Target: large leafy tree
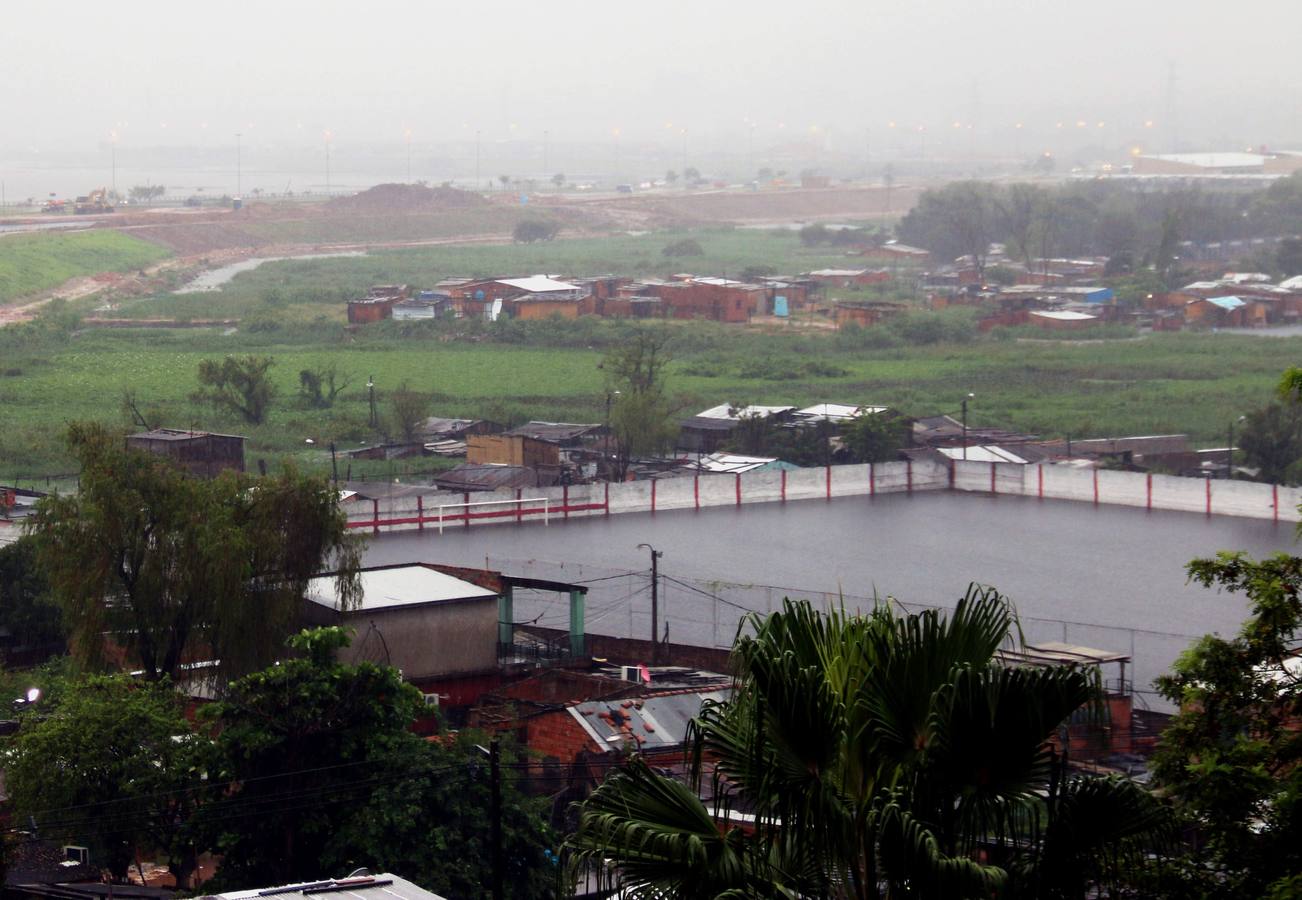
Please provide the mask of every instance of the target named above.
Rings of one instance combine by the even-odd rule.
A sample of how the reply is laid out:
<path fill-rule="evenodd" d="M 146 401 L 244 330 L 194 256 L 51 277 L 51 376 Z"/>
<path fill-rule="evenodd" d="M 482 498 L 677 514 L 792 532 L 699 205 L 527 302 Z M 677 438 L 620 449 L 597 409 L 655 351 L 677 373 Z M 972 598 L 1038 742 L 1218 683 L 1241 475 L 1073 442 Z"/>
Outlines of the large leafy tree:
<path fill-rule="evenodd" d="M 229 472 L 214 480 L 193 479 L 162 457 L 126 449 L 108 432 L 96 425 L 73 425 L 69 432 L 69 448 L 81 463 L 80 492 L 43 499 L 32 524 L 41 563 L 72 634 L 74 651 L 86 665 L 103 665 L 117 646 L 151 679 L 177 675 L 183 663 L 199 658 L 219 661 L 221 675 L 241 674 L 272 662 L 292 628 L 308 580 L 323 570 L 335 570 L 346 603 L 357 597 L 358 543 L 349 535 L 333 491 L 324 479 L 302 476 L 289 466 L 277 477 L 254 480 Z"/>
<path fill-rule="evenodd" d="M 48 580 L 38 563 L 36 541 L 26 536 L 0 549 L 0 626 L 7 629 L 16 647 L 43 648 L 62 653 L 66 634 L 62 624 L 60 610 L 50 597 Z"/>
<path fill-rule="evenodd" d="M 54 697 L 42 698 L 39 714 L 26 718 L 5 759 L 6 784 L 16 817 L 40 837 L 66 843 L 87 842 L 94 860 L 123 881 L 138 850 L 167 852 L 173 874 L 183 886 L 195 867 L 195 850 L 186 830 L 199 795 L 203 743 L 193 733 L 183 714 L 180 695 L 167 684 L 136 683 L 124 677 L 94 676 L 68 685 L 50 710 Z"/>
<path fill-rule="evenodd" d="M 659 331 L 639 330 L 627 340 L 608 351 L 600 365 L 605 375 L 609 412 L 609 425 L 615 446 L 613 473 L 617 480 L 623 480 L 632 457 L 662 452 L 672 446 L 678 431 L 673 421 L 675 407 L 667 395 L 665 383 L 666 368 L 671 360 L 668 335 Z"/>
<path fill-rule="evenodd" d="M 247 423 L 255 425 L 262 423 L 277 391 L 270 378 L 269 371 L 276 361 L 271 357 L 253 355 L 237 356 L 228 355 L 220 361 L 204 360 L 200 362 L 198 370 L 199 389 L 192 394 L 192 400 L 236 413 Z"/>
<path fill-rule="evenodd" d="M 739 681 L 730 701 L 706 707 L 696 721 L 692 772 L 684 785 L 637 763 L 608 779 L 582 806 L 578 831 L 566 843 L 574 861 L 608 874 L 635 897 L 703 898 L 757 896 L 949 897 L 1014 896 L 1084 897 L 1089 888 L 1115 880 L 1162 828 L 1163 816 L 1155 801 L 1129 782 L 1068 777 L 1052 740 L 1065 719 L 1097 696 L 1096 676 L 1074 668 L 1010 668 L 995 663 L 995 652 L 1009 637 L 1014 622 L 1008 604 L 994 590 L 973 588 L 947 617 L 935 611 L 898 617 L 885 605 L 866 617 L 837 611 L 821 616 L 809 604 L 786 601 L 781 612 L 749 621 L 755 635 L 741 637 L 734 649 Z M 732 807 L 753 814 L 753 828 L 716 823 Z M 714 810 L 697 798 L 703 780 L 713 780 Z"/>
<path fill-rule="evenodd" d="M 1181 710 L 1164 732 L 1155 760 L 1155 779 L 1197 831 L 1198 838 L 1177 894 L 1188 897 L 1255 898 L 1265 896 L 1289 896 L 1290 877 L 1302 871 L 1302 708 L 1302 668 L 1299 664 L 1298 641 L 1302 634 L 1302 558 L 1280 554 L 1257 562 L 1239 553 L 1224 553 L 1213 559 L 1196 560 L 1189 566 L 1190 577 L 1199 584 L 1245 595 L 1253 611 L 1236 637 L 1205 636 L 1180 657 L 1171 674 L 1158 680 L 1160 692 Z"/>
<path fill-rule="evenodd" d="M 425 708 L 420 694 L 393 669 L 368 663 L 341 665 L 335 655 L 350 639 L 342 628 L 307 630 L 290 640 L 300 655 L 233 683 L 224 699 L 203 712 L 219 731 L 213 778 L 231 786 L 226 796 L 200 810 L 198 831 L 225 860 L 217 876 L 222 887 L 244 887 L 316 878 L 324 872 L 345 872 L 361 866 L 400 871 L 425 887 L 448 896 L 475 896 L 491 881 L 488 766 L 485 757 L 466 739 L 447 744 L 428 743 L 408 729 Z M 551 839 L 537 802 L 522 797 L 512 776 L 503 787 L 505 880 L 512 898 L 544 897 L 555 882 L 546 858 Z M 513 756 L 505 767 L 514 775 Z"/>

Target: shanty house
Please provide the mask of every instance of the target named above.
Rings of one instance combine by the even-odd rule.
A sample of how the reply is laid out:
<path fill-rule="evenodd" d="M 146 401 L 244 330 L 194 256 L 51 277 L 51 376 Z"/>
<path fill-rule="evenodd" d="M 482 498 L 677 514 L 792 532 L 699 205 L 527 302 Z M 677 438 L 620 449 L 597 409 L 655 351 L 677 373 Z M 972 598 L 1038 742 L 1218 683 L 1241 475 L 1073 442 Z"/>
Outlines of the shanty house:
<path fill-rule="evenodd" d="M 244 471 L 244 436 L 161 428 L 128 436 L 126 440 L 127 448 L 151 453 L 169 458 L 193 475 L 212 478 L 224 470 Z"/>

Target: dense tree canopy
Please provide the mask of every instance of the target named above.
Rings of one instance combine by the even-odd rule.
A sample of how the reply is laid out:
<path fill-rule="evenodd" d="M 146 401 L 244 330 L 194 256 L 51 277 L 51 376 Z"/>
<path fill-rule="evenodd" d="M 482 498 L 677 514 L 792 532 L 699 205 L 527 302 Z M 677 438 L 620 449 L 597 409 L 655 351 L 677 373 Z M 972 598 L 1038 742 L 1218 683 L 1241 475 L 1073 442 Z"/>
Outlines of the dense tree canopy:
<path fill-rule="evenodd" d="M 100 665 L 115 644 L 151 679 L 177 675 L 183 663 L 195 659 L 217 660 L 223 674 L 241 674 L 271 662 L 294 624 L 307 581 L 322 571 L 339 571 L 338 583 L 347 603 L 357 596 L 358 543 L 348 532 L 334 492 L 324 479 L 302 476 L 289 466 L 277 477 L 254 480 L 229 472 L 211 481 L 191 477 L 162 457 L 121 447 L 120 440 L 96 425 L 72 425 L 69 446 L 81 464 L 80 492 L 43 499 L 32 524 L 41 563 L 73 636 L 73 649 L 85 664 Z"/>
<path fill-rule="evenodd" d="M 449 897 L 477 897 L 491 880 L 488 762 L 467 737 L 447 744 L 426 741 L 408 730 L 417 717 L 425 714 L 421 696 L 396 670 L 371 664 L 343 665 L 334 656 L 350 639 L 341 628 L 305 631 L 290 641 L 300 656 L 235 682 L 222 702 L 206 709 L 203 716 L 219 727 L 214 778 L 233 787 L 225 798 L 199 810 L 197 832 L 208 846 L 225 856 L 218 878 L 222 887 L 246 887 L 317 878 L 323 873 L 347 872 L 361 866 L 399 872 L 429 889 Z M 546 896 L 554 885 L 554 871 L 547 860 L 551 840 L 539 803 L 521 795 L 515 776 L 504 779 L 504 844 L 508 894 L 518 900 Z M 508 756 L 508 769 L 515 775 L 514 756 Z"/>
<path fill-rule="evenodd" d="M 7 630 L 14 647 L 48 648 L 59 653 L 66 636 L 59 608 L 51 599 L 48 581 L 38 562 L 36 541 L 28 536 L 0 548 L 0 626 Z"/>
<path fill-rule="evenodd" d="M 1156 781 L 1198 833 L 1195 848 L 1171 897 L 1247 898 L 1297 896 L 1294 877 L 1302 872 L 1302 732 L 1302 667 L 1298 667 L 1298 642 L 1302 632 L 1302 558 L 1280 555 L 1256 562 L 1239 553 L 1225 553 L 1213 559 L 1195 560 L 1188 569 L 1194 582 L 1246 596 L 1253 612 L 1236 637 L 1205 636 L 1181 656 L 1170 675 L 1158 679 L 1160 692 L 1180 710 L 1164 732 L 1155 761 Z"/>
<path fill-rule="evenodd" d="M 1077 897 L 1129 877 L 1165 823 L 1157 803 L 1131 782 L 1068 776 L 1051 740 L 1061 722 L 1097 696 L 1095 677 L 1075 668 L 1020 668 L 997 665 L 993 653 L 1009 638 L 1014 619 L 1005 601 L 993 590 L 972 588 L 948 617 L 935 611 L 898 616 L 885 604 L 867 617 L 836 611 L 820 615 L 807 603 L 784 602 L 782 611 L 749 621 L 755 634 L 742 636 L 734 647 L 739 681 L 729 701 L 706 705 L 696 721 L 689 785 L 637 764 L 611 777 L 583 804 L 578 832 L 566 843 L 574 861 L 608 875 L 633 897 L 682 898 L 831 896 L 893 897 Z M 727 822 L 727 809 L 744 809 L 754 816 L 753 828 Z M 696 792 L 713 778 L 713 809 Z"/>
<path fill-rule="evenodd" d="M 139 848 L 160 848 L 170 855 L 172 871 L 182 885 L 194 868 L 195 854 L 185 829 L 199 796 L 203 749 L 183 716 L 180 696 L 168 683 L 142 684 L 123 676 L 95 676 L 70 684 L 59 697 L 43 697 L 37 714 L 25 721 L 5 760 L 6 785 L 17 818 L 36 830 L 38 836 L 64 843 L 87 842 L 93 857 L 123 879 Z"/>

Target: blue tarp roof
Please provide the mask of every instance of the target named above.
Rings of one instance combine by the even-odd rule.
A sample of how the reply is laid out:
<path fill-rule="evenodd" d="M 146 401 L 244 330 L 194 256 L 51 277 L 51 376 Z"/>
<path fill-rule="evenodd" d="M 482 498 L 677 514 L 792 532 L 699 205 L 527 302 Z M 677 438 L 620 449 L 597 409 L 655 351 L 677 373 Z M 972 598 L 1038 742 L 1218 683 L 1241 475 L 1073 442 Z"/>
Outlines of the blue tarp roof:
<path fill-rule="evenodd" d="M 1232 311 L 1244 306 L 1245 302 L 1236 296 L 1226 296 L 1222 297 L 1208 298 L 1208 301 L 1226 311 Z"/>

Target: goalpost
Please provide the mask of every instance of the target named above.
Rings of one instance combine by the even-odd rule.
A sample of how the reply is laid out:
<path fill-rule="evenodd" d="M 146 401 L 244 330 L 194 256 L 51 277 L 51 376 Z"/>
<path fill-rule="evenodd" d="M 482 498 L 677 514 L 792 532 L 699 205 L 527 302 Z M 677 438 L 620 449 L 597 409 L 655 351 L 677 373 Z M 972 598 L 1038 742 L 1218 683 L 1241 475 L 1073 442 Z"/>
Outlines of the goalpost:
<path fill-rule="evenodd" d="M 545 497 L 523 498 L 514 499 L 461 502 L 441 504 L 437 507 L 437 517 L 438 531 L 442 535 L 447 519 L 445 509 L 464 509 L 467 523 L 471 515 L 469 507 L 481 507 L 492 506 L 508 508 L 498 515 L 504 518 L 513 514 L 522 519 L 525 515 L 538 513 L 537 509 L 527 509 L 525 504 L 541 504 L 541 508 L 544 524 L 549 524 L 550 512 L 549 500 Z"/>

